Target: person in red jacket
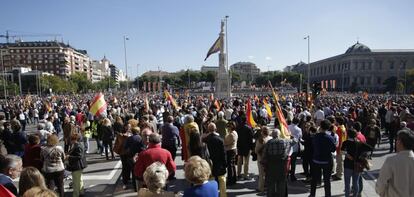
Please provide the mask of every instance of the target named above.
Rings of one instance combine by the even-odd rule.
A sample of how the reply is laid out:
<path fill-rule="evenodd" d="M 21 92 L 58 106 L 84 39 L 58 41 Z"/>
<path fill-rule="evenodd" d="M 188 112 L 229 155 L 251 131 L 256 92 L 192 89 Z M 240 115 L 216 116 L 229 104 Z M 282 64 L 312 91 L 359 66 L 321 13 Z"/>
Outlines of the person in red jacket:
<path fill-rule="evenodd" d="M 161 140 L 159 135 L 155 133 L 151 133 L 149 137 L 149 143 L 148 148 L 140 153 L 134 167 L 134 173 L 137 178 L 139 183 L 137 183 L 137 191 L 139 191 L 139 189 L 142 185 L 143 181 L 143 175 L 147 167 L 151 165 L 153 163 L 158 161 L 159 162 L 165 165 L 169 173 L 170 178 L 171 177 L 175 175 L 176 167 L 176 165 L 173 159 L 171 154 L 168 150 L 161 148 L 161 143 L 160 145 Z"/>
<path fill-rule="evenodd" d="M 37 168 L 40 172 L 44 163 L 41 161 L 40 154 L 41 150 L 40 139 L 38 135 L 34 134 L 32 135 L 30 135 L 28 139 L 29 143 L 25 145 L 25 147 L 23 159 L 23 167 L 26 167 L 31 166 Z"/>

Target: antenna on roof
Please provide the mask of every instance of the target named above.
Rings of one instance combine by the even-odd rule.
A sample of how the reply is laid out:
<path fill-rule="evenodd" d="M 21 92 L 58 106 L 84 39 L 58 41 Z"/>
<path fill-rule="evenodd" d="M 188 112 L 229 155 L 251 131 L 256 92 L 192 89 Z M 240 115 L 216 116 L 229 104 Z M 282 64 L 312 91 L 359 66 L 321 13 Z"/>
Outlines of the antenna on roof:
<path fill-rule="evenodd" d="M 357 36 L 357 43 L 359 43 L 359 36 Z"/>

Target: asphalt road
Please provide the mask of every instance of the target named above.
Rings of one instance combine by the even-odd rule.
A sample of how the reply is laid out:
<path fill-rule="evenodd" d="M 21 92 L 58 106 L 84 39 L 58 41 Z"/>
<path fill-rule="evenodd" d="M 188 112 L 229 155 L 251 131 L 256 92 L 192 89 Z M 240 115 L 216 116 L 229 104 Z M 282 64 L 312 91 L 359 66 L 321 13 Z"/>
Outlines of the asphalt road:
<path fill-rule="evenodd" d="M 120 176 L 121 172 L 121 162 L 118 156 L 115 160 L 106 161 L 105 157 L 94 153 L 96 150 L 96 141 L 90 140 L 90 150 L 91 154 L 87 154 L 88 167 L 84 171 L 83 176 L 86 192 L 86 196 L 112 196 L 125 197 L 138 195 L 131 188 L 123 189 Z M 388 141 L 384 137 L 379 148 L 376 147 L 371 161 L 372 165 L 371 170 L 363 173 L 364 181 L 364 185 L 363 196 L 378 196 L 375 192 L 375 182 L 379 174 L 379 170 L 387 157 L 394 154 L 388 154 Z M 249 172 L 254 179 L 246 181 L 240 181 L 235 185 L 227 188 L 227 193 L 229 197 L 236 196 L 241 196 L 245 197 L 252 196 L 258 196 L 256 191 L 257 185 L 256 179 L 258 172 L 257 163 L 251 161 L 249 164 Z M 298 196 L 309 196 L 310 185 L 304 182 L 304 176 L 299 173 L 303 172 L 300 159 L 299 158 L 296 170 L 298 181 L 294 182 L 288 182 L 288 188 L 289 196 L 300 197 Z M 175 161 L 177 165 L 176 180 L 169 181 L 167 187 L 169 191 L 173 191 L 178 193 L 182 192 L 191 185 L 185 181 L 183 169 L 183 162 L 181 159 L 180 149 Z M 344 180 L 331 181 L 332 193 L 333 196 L 344 196 Z M 65 196 L 72 196 L 72 191 L 69 187 L 70 180 L 65 180 Z M 317 196 L 324 195 L 323 186 L 317 188 Z M 27 125 L 27 133 L 35 130 L 34 125 Z M 60 143 L 63 147 L 63 142 Z"/>

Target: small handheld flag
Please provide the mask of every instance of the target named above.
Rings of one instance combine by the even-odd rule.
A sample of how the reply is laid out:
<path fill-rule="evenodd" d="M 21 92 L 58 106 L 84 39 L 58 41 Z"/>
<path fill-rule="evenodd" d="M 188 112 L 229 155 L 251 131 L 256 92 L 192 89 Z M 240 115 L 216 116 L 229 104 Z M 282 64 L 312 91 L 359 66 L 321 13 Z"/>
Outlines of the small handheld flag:
<path fill-rule="evenodd" d="M 248 99 L 247 103 L 246 112 L 247 124 L 251 127 L 253 128 L 256 127 L 256 122 L 255 122 L 253 117 L 252 115 L 252 111 L 250 99 Z"/>
<path fill-rule="evenodd" d="M 98 93 L 94 98 L 90 106 L 90 110 L 89 110 L 91 114 L 95 116 L 99 115 L 106 110 L 107 106 L 107 104 L 102 93 Z"/>

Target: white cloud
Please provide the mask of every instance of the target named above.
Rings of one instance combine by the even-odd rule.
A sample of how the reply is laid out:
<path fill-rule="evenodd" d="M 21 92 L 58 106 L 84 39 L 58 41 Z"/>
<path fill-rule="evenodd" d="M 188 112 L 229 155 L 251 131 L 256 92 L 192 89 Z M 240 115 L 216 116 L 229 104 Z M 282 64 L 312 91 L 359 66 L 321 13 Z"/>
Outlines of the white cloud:
<path fill-rule="evenodd" d="M 251 55 L 247 57 L 249 58 L 247 59 L 251 60 L 255 58 L 256 57 Z"/>
<path fill-rule="evenodd" d="M 267 56 L 267 57 L 264 58 L 269 61 L 272 60 L 272 57 Z"/>

